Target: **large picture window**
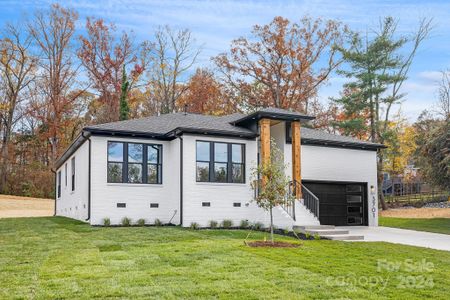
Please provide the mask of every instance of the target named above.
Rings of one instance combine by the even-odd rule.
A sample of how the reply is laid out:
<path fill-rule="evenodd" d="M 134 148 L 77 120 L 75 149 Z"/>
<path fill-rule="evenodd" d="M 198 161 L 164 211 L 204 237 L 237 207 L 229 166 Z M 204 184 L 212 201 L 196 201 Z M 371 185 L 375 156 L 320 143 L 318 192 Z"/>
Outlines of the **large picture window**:
<path fill-rule="evenodd" d="M 108 146 L 107 179 L 108 183 L 137 183 L 162 184 L 162 145 L 133 143 L 115 142 L 109 141 Z"/>
<path fill-rule="evenodd" d="M 235 183 L 245 183 L 245 145 L 241 144 L 227 143 L 217 142 L 197 141 L 196 146 L 196 180 L 199 182 L 212 182 Z"/>

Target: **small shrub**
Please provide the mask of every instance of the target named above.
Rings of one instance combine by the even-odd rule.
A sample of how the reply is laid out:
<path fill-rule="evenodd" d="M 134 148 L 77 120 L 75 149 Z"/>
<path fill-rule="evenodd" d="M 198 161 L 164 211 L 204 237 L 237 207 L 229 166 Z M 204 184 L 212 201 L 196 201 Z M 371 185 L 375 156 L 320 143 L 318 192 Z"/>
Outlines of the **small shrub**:
<path fill-rule="evenodd" d="M 284 229 L 283 230 L 284 235 L 289 235 L 290 230 L 286 228 Z"/>
<path fill-rule="evenodd" d="M 106 226 L 107 227 L 111 225 L 110 218 L 104 218 L 103 221 L 103 226 Z"/>
<path fill-rule="evenodd" d="M 210 221 L 209 222 L 209 227 L 213 229 L 218 227 L 218 222 L 213 220 L 212 220 Z"/>
<path fill-rule="evenodd" d="M 262 230 L 264 228 L 264 224 L 260 222 L 257 222 L 253 224 L 253 229 L 256 230 Z"/>
<path fill-rule="evenodd" d="M 314 239 L 316 240 L 320 240 L 321 239 L 320 235 L 316 233 L 315 235 L 314 233 Z"/>
<path fill-rule="evenodd" d="M 249 226 L 250 225 L 248 220 L 241 220 L 240 224 L 240 228 L 243 229 L 247 229 Z"/>
<path fill-rule="evenodd" d="M 131 224 L 131 219 L 127 217 L 123 217 L 121 222 L 122 226 L 130 226 Z"/>
<path fill-rule="evenodd" d="M 191 222 L 190 227 L 190 229 L 194 230 L 198 230 L 200 226 L 199 225 L 199 224 L 195 222 Z"/>
<path fill-rule="evenodd" d="M 154 222 L 154 225 L 157 226 L 162 226 L 162 223 L 160 219 L 156 218 Z"/>
<path fill-rule="evenodd" d="M 233 225 L 233 221 L 228 219 L 224 220 L 223 219 L 222 226 L 224 228 L 231 228 Z"/>
<path fill-rule="evenodd" d="M 311 239 L 311 234 L 309 232 L 305 232 L 305 238 L 307 239 Z"/>
<path fill-rule="evenodd" d="M 144 220 L 146 219 L 142 219 L 142 218 L 138 220 L 137 223 L 138 226 L 145 226 L 146 221 Z"/>

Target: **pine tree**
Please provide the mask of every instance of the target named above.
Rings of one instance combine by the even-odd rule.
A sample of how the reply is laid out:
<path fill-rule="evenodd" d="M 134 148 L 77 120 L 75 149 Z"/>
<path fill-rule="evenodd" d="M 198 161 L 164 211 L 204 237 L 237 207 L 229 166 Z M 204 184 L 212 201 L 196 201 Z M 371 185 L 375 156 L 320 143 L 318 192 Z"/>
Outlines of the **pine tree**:
<path fill-rule="evenodd" d="M 129 83 L 127 79 L 125 68 L 125 65 L 123 68 L 122 81 L 121 90 L 120 101 L 120 105 L 119 120 L 127 120 L 129 116 L 129 107 L 128 103 L 127 98 Z"/>
<path fill-rule="evenodd" d="M 416 34 L 408 38 L 403 36 L 397 37 L 397 22 L 391 17 L 386 17 L 382 22 L 380 28 L 370 40 L 367 35 L 364 39 L 360 34 L 355 34 L 348 49 L 341 47 L 339 49 L 345 62 L 349 66 L 348 70 L 337 71 L 352 80 L 344 86 L 344 91 L 341 98 L 334 100 L 343 110 L 347 117 L 335 123 L 338 128 L 348 132 L 356 132 L 366 129 L 370 140 L 375 143 L 383 143 L 390 138 L 391 133 L 388 126 L 391 120 L 391 110 L 394 104 L 399 104 L 405 95 L 399 91 L 406 77 L 418 47 L 428 35 L 431 29 L 431 20 L 423 19 Z M 380 201 L 383 209 L 387 209 L 381 189 L 383 167 L 385 151 L 381 149 L 378 153 L 378 181 Z M 404 46 L 411 41 L 413 45 L 410 52 L 403 56 Z M 367 117 L 368 121 L 363 119 Z"/>

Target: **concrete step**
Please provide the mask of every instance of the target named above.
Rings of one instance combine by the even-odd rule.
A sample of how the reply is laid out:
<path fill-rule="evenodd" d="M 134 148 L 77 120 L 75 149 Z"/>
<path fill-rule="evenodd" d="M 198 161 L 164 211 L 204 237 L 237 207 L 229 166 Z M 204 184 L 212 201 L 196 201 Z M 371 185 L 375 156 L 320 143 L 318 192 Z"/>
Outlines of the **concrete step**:
<path fill-rule="evenodd" d="M 364 240 L 364 236 L 360 235 L 353 235 L 343 234 L 341 235 L 321 235 L 322 238 L 326 238 L 326 239 L 343 241 L 358 240 Z"/>
<path fill-rule="evenodd" d="M 327 235 L 342 235 L 349 234 L 349 232 L 348 230 L 336 229 L 316 229 L 314 230 L 309 229 L 305 230 L 305 232 L 313 235 L 315 234 L 319 234 L 320 236 Z"/>
<path fill-rule="evenodd" d="M 295 225 L 292 227 L 296 230 L 304 231 L 308 230 L 312 230 L 333 229 L 336 227 L 333 225 L 299 225 Z"/>

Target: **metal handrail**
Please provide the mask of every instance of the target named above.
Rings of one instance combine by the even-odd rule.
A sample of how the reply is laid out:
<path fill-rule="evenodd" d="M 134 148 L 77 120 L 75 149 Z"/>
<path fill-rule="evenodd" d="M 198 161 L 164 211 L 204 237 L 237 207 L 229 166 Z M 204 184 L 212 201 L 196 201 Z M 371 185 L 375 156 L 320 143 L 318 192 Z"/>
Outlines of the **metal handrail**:
<path fill-rule="evenodd" d="M 295 197 L 297 189 L 299 185 L 297 181 L 290 181 L 288 186 L 288 190 L 285 195 L 281 204 L 280 205 L 289 216 L 294 220 L 295 220 Z M 261 180 L 259 179 L 260 180 L 256 180 L 253 182 L 254 188 L 254 199 L 256 199 L 259 193 L 259 191 L 261 187 Z"/>
<path fill-rule="evenodd" d="M 302 184 L 302 191 L 304 202 L 305 207 L 313 213 L 315 217 L 319 218 L 320 213 L 319 208 L 320 210 L 320 205 L 319 198 L 315 195 L 307 188 Z"/>

